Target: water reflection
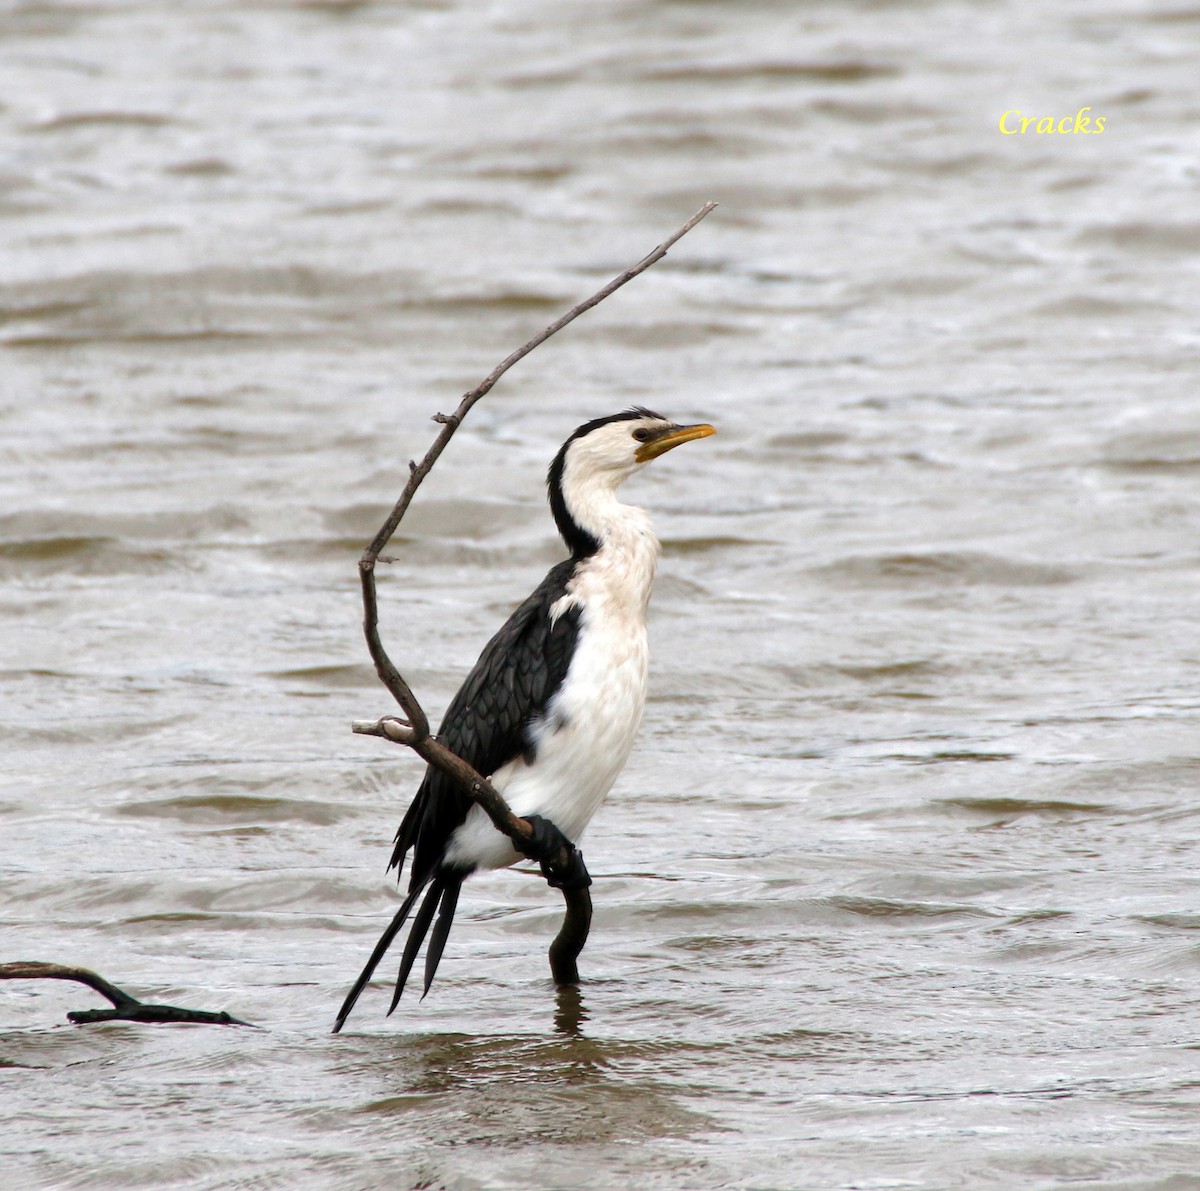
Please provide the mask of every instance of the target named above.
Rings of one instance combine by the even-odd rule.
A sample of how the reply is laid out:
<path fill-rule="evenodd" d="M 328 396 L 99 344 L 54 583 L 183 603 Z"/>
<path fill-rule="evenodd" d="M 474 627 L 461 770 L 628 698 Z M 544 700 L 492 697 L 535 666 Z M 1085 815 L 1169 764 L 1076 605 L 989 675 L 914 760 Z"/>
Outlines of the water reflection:
<path fill-rule="evenodd" d="M 356 1116 L 405 1116 L 418 1107 L 444 1140 L 512 1140 L 515 1125 L 528 1131 L 533 1121 L 541 1139 L 577 1144 L 645 1138 L 685 1136 L 710 1127 L 709 1117 L 684 1106 L 665 1081 L 661 1049 L 617 1040 L 590 1039 L 578 1031 L 587 1017 L 578 988 L 561 989 L 554 1036 L 514 1035 L 491 1037 L 438 1034 L 400 1039 L 376 1036 L 342 1039 L 353 1046 L 353 1055 L 339 1057 L 332 1072 L 342 1086 L 376 1090 L 350 1111 Z"/>
<path fill-rule="evenodd" d="M 562 1034 L 574 1037 L 582 1036 L 582 1026 L 589 1019 L 584 1000 L 582 990 L 579 985 L 562 985 L 557 988 L 554 1022 L 556 1030 Z"/>

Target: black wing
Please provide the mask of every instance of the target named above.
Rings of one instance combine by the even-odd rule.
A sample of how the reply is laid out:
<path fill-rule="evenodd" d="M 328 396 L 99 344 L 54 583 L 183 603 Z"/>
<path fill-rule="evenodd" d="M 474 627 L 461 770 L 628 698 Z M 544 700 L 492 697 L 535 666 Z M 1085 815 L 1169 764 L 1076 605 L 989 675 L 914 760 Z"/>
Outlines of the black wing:
<path fill-rule="evenodd" d="M 477 663 L 448 708 L 438 734 L 439 740 L 487 777 L 517 756 L 532 749 L 527 727 L 540 716 L 567 673 L 578 636 L 580 609 L 570 607 L 551 626 L 550 609 L 564 594 L 575 563 L 570 559 L 556 566 L 485 647 Z M 408 851 L 415 848 L 408 893 L 341 1007 L 333 1030 L 338 1033 L 391 944 L 399 934 L 425 886 L 429 886 L 409 932 L 389 1013 L 396 1007 L 420 947 L 437 914 L 425 962 L 425 992 L 429 990 L 449 934 L 462 881 L 468 873 L 440 868 L 445 846 L 470 809 L 471 800 L 438 770 L 430 766 L 398 831 L 390 866 L 400 868 Z"/>
<path fill-rule="evenodd" d="M 566 675 L 578 636 L 580 608 L 571 606 L 551 625 L 550 607 L 565 594 L 575 563 L 568 559 L 551 570 L 536 590 L 522 603 L 482 651 L 478 661 L 449 706 L 436 737 L 486 777 L 532 747 L 526 728 L 541 715 Z M 452 833 L 464 820 L 472 802 L 446 775 L 430 766 L 398 830 L 389 867 L 400 869 L 409 850 L 415 848 L 409 888 L 414 891 L 434 875 Z"/>

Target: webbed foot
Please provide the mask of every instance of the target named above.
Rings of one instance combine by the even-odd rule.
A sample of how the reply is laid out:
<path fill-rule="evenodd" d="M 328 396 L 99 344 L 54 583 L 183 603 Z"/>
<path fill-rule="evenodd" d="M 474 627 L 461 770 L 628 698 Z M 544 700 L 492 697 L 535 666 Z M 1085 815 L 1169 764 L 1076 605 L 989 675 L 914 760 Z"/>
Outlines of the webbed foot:
<path fill-rule="evenodd" d="M 589 887 L 592 883 L 581 852 L 552 821 L 537 815 L 527 815 L 526 820 L 534 830 L 533 838 L 521 849 L 524 855 L 539 862 L 544 876 L 551 887 L 567 890 L 577 890 Z M 556 864 L 564 849 L 569 857 L 565 869 Z"/>

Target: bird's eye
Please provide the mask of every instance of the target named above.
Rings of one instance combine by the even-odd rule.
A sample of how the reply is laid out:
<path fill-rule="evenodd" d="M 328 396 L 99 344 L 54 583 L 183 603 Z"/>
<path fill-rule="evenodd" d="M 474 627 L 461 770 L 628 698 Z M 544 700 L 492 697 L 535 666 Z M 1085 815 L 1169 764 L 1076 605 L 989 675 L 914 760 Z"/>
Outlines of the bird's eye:
<path fill-rule="evenodd" d="M 646 442 L 650 437 L 650 431 L 645 427 L 634 430 L 632 435 L 634 439 L 640 442 Z"/>

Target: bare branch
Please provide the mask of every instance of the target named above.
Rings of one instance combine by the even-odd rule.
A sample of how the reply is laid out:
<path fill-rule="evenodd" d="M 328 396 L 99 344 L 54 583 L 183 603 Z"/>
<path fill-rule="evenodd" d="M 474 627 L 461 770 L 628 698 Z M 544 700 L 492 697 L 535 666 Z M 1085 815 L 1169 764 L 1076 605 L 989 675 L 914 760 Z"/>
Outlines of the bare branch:
<path fill-rule="evenodd" d="M 378 675 L 404 712 L 405 720 L 387 716 L 377 721 L 356 721 L 352 729 L 357 733 L 378 736 L 409 747 L 452 778 L 487 813 L 495 827 L 512 841 L 518 850 L 535 835 L 530 824 L 515 814 L 486 778 L 431 736 L 428 718 L 411 689 L 388 656 L 380 638 L 374 570 L 382 552 L 399 525 L 417 491 L 469 411 L 511 367 L 568 324 L 664 257 L 670 248 L 717 206 L 710 201 L 648 255 L 560 317 L 499 363 L 477 387 L 464 394 L 453 414 L 436 413 L 432 419 L 442 427 L 421 462 L 409 460 L 409 477 L 396 504 L 358 561 L 364 611 L 364 634 Z M 552 974 L 559 984 L 578 982 L 576 959 L 586 941 L 592 913 L 590 893 L 586 888 L 562 888 L 568 909 L 562 929 L 550 949 Z M 542 867 L 552 881 L 570 877 L 574 870 L 574 853 L 563 847 L 557 856 Z"/>

